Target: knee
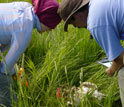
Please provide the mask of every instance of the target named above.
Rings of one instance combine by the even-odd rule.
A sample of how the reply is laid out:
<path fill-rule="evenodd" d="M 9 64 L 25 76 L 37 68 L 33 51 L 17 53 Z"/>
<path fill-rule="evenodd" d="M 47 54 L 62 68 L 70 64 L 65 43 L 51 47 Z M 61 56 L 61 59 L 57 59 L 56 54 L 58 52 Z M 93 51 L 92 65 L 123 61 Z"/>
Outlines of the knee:
<path fill-rule="evenodd" d="M 122 67 L 118 72 L 118 79 L 120 80 L 124 80 L 124 67 Z"/>
<path fill-rule="evenodd" d="M 119 70 L 118 75 L 118 79 L 119 87 L 124 90 L 124 67 L 123 67 Z"/>

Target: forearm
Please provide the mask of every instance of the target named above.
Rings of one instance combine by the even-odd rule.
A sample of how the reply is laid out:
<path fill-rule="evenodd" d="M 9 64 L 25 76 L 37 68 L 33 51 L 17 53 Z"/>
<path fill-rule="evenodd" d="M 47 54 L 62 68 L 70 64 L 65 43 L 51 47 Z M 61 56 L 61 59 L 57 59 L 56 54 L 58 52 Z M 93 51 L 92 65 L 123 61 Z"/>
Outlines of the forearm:
<path fill-rule="evenodd" d="M 124 66 L 123 61 L 123 59 L 124 51 L 115 59 L 114 59 L 113 63 L 114 63 L 118 65 L 118 67 L 120 67 Z"/>
<path fill-rule="evenodd" d="M 21 55 L 26 49 L 31 39 L 31 35 L 26 35 L 24 39 L 22 37 L 20 40 L 20 38 L 13 40 L 12 44 L 6 56 L 5 57 L 4 61 L 1 63 L 1 72 L 5 73 L 6 72 L 11 75 L 14 74 L 14 66 L 17 62 L 19 59 Z"/>

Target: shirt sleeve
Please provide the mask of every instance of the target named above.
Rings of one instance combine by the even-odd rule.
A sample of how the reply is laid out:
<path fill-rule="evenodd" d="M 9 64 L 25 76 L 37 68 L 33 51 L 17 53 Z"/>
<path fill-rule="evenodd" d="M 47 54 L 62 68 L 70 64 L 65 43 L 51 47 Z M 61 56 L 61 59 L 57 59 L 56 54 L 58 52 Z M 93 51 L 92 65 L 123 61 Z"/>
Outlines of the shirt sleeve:
<path fill-rule="evenodd" d="M 27 30 L 26 28 L 20 31 L 16 32 L 15 31 L 12 35 L 12 39 L 11 46 L 6 56 L 5 57 L 5 62 L 4 60 L 1 64 L 1 72 L 4 73 L 7 71 L 8 74 L 12 75 L 14 72 L 14 66 L 15 64 L 18 60 L 23 52 L 24 52 L 28 45 L 31 39 L 32 35 L 32 29 L 28 30 L 30 29 Z M 29 28 L 28 26 L 27 28 Z"/>
<path fill-rule="evenodd" d="M 91 33 L 93 37 L 94 37 L 98 44 L 99 44 L 106 54 L 108 58 L 108 60 L 112 61 L 113 60 L 116 58 L 122 53 L 123 49 L 123 48 L 120 43 L 120 36 L 118 32 L 111 26 L 99 26 L 101 27 L 96 27 L 88 30 L 91 32 Z"/>

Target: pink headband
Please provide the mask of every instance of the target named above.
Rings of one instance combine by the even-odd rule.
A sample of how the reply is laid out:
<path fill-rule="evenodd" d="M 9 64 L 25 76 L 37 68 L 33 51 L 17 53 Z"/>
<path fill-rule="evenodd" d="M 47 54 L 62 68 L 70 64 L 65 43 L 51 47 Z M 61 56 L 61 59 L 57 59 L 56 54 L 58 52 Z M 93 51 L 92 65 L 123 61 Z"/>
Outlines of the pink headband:
<path fill-rule="evenodd" d="M 60 16 L 57 14 L 57 10 L 59 6 L 58 2 L 55 0 L 32 0 L 32 3 L 34 7 L 34 11 L 35 13 L 38 17 L 40 21 L 41 22 L 45 25 L 52 29 L 53 29 L 58 25 L 61 20 Z"/>

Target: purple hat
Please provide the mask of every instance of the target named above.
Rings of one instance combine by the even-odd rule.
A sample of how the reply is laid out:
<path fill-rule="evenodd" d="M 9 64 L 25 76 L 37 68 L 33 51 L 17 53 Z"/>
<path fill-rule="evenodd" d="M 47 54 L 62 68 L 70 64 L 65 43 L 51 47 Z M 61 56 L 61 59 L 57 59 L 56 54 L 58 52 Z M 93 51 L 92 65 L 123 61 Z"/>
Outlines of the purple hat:
<path fill-rule="evenodd" d="M 57 1 L 55 0 L 32 0 L 32 3 L 34 7 L 34 11 L 35 13 L 38 17 L 40 21 L 41 22 L 45 25 L 52 29 L 53 29 L 58 25 L 61 20 L 60 16 L 57 14 L 57 12 L 59 5 Z"/>

